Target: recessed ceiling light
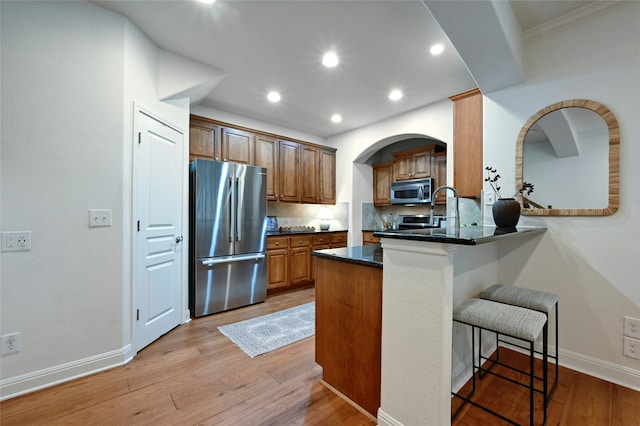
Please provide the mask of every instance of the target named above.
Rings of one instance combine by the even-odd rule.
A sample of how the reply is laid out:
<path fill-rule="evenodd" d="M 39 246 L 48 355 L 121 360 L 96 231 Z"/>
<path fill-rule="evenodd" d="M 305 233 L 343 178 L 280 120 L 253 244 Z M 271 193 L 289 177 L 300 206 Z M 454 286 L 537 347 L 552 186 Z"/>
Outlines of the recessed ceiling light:
<path fill-rule="evenodd" d="M 215 2 L 217 0 L 197 0 L 200 2 L 206 4 L 211 4 Z"/>
<path fill-rule="evenodd" d="M 399 90 L 392 90 L 389 95 L 389 99 L 393 101 L 396 101 L 402 98 L 403 97 L 403 93 Z"/>
<path fill-rule="evenodd" d="M 323 57 L 322 62 L 324 66 L 329 67 L 335 67 L 339 62 L 339 60 L 335 52 L 327 52 Z"/>
<path fill-rule="evenodd" d="M 270 102 L 275 102 L 273 103 L 280 101 L 281 97 L 279 93 L 274 91 L 272 91 L 268 93 L 267 98 Z"/>
<path fill-rule="evenodd" d="M 442 44 L 434 44 L 430 49 L 430 53 L 433 55 L 437 55 L 441 54 L 444 50 L 444 45 Z"/>
<path fill-rule="evenodd" d="M 342 119 L 341 115 L 337 114 L 335 114 L 331 117 L 331 121 L 335 123 L 338 123 L 342 121 Z"/>

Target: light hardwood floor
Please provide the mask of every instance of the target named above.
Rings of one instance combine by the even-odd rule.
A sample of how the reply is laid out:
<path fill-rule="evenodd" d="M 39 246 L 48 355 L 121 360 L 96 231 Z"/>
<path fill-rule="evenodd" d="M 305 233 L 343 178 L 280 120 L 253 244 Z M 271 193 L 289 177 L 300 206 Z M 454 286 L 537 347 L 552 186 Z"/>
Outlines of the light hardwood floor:
<path fill-rule="evenodd" d="M 320 384 L 321 368 L 314 363 L 315 339 L 311 338 L 251 359 L 218 331 L 217 326 L 262 315 L 312 301 L 315 295 L 312 288 L 270 297 L 265 303 L 194 320 L 178 327 L 143 350 L 127 365 L 9 400 L 0 403 L 0 422 L 3 426 L 16 425 L 243 425 L 371 425 L 369 419 Z M 549 408 L 549 425 L 616 425 L 633 426 L 640 425 L 640 393 L 562 368 L 560 385 Z M 499 420 L 472 408 L 464 411 L 454 425 L 500 425 Z M 507 403 L 516 411 L 527 411 L 527 406 L 517 392 L 507 393 Z M 489 381 L 483 378 L 482 397 L 494 398 Z"/>

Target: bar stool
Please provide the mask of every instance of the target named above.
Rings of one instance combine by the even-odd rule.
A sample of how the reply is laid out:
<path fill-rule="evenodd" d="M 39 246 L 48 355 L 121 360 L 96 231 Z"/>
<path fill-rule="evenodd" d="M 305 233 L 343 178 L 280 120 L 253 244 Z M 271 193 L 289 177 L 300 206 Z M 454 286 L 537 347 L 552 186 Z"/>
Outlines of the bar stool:
<path fill-rule="evenodd" d="M 495 284 L 479 293 L 479 298 L 530 309 L 546 314 L 547 322 L 544 327 L 548 327 L 549 315 L 555 305 L 555 351 L 554 355 L 549 355 L 548 340 L 542 342 L 545 347 L 549 358 L 552 358 L 555 364 L 555 374 L 554 381 L 548 392 L 545 389 L 545 405 L 548 405 L 551 398 L 557 386 L 558 380 L 558 297 L 553 293 L 529 289 L 510 285 L 499 284 Z M 543 367 L 546 371 L 548 367 L 548 363 L 543 363 Z M 541 350 L 535 353 L 542 354 Z M 497 355 L 499 360 L 499 351 Z"/>
<path fill-rule="evenodd" d="M 534 392 L 543 392 L 538 390 L 535 385 L 534 362 L 535 355 L 534 344 L 542 331 L 543 336 L 547 331 L 546 327 L 547 319 L 543 313 L 537 311 L 482 299 L 471 299 L 464 302 L 453 310 L 453 321 L 466 324 L 472 327 L 472 389 L 468 395 L 464 396 L 456 392 L 452 392 L 453 396 L 460 398 L 464 401 L 451 417 L 452 421 L 465 405 L 469 403 L 490 413 L 512 424 L 517 425 L 515 421 L 489 408 L 471 400 L 476 388 L 476 372 L 488 373 L 529 389 L 530 414 L 529 412 L 530 425 L 534 425 Z M 475 328 L 478 328 L 480 337 L 483 330 L 504 335 L 528 344 L 530 360 L 528 372 L 511 367 L 514 370 L 527 375 L 529 379 L 527 384 L 484 368 L 482 364 L 482 346 L 478 347 L 478 361 L 476 365 Z M 543 398 L 543 426 L 546 422 L 547 406 Z M 546 362 L 546 345 L 543 349 L 543 357 Z M 548 377 L 545 370 L 543 381 Z"/>

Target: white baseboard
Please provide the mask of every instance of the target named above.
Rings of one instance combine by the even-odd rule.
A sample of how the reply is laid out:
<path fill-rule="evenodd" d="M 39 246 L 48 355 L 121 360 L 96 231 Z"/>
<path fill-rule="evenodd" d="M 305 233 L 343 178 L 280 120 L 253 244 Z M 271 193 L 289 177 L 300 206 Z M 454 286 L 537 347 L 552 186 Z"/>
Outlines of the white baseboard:
<path fill-rule="evenodd" d="M 383 411 L 382 408 L 378 408 L 377 419 L 377 424 L 380 426 L 405 426 L 404 424 L 398 421 L 394 418 L 388 414 Z"/>
<path fill-rule="evenodd" d="M 560 359 L 559 365 L 592 376 L 638 391 L 640 391 L 640 370 L 630 368 L 573 352 L 560 349 L 559 357 Z"/>
<path fill-rule="evenodd" d="M 451 388 L 452 392 L 458 392 L 467 382 L 472 376 L 472 354 L 468 353 L 460 363 L 452 368 L 451 381 Z M 496 345 L 494 339 L 484 339 L 484 342 L 482 352 L 484 355 L 493 353 L 496 349 Z M 486 359 L 482 364 L 486 363 Z"/>
<path fill-rule="evenodd" d="M 599 359 L 560 348 L 559 353 L 559 365 L 588 375 L 638 391 L 640 391 L 640 370 L 635 369 L 623 366 Z M 466 365 L 469 365 L 468 369 L 470 372 L 470 359 L 465 359 L 465 365 L 458 366 L 458 369 L 452 372 L 452 376 L 456 381 L 452 381 L 452 386 L 459 383 L 466 376 L 456 377 L 453 373 L 463 371 Z M 509 348 L 523 353 L 527 353 L 523 349 L 508 345 Z M 555 353 L 555 345 L 549 345 L 549 354 Z M 543 350 L 539 342 L 536 346 L 536 350 Z M 537 359 L 541 357 L 541 354 L 536 354 Z M 467 382 L 463 381 L 461 385 Z M 471 377 L 470 374 L 467 379 Z"/>
<path fill-rule="evenodd" d="M 121 349 L 101 354 L 19 376 L 0 381 L 0 401 L 42 389 L 79 378 L 115 367 L 123 365 L 129 362 L 135 354 L 130 344 Z"/>

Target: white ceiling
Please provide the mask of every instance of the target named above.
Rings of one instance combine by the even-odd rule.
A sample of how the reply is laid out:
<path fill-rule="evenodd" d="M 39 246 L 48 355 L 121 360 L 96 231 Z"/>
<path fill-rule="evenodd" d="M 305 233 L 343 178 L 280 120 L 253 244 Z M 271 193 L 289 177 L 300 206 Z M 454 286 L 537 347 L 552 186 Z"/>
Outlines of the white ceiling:
<path fill-rule="evenodd" d="M 171 1 L 109 1 L 92 2 L 127 17 L 159 47 L 210 67 L 215 85 L 193 102 L 322 137 L 327 137 L 369 124 L 441 100 L 479 85 L 423 2 L 415 0 L 367 1 L 318 1 L 308 0 L 286 1 L 260 0 L 253 1 L 221 0 L 209 6 L 191 0 Z M 585 0 L 550 1 L 528 0 L 510 0 L 510 4 L 523 31 L 530 31 L 597 2 Z M 332 49 L 340 56 L 340 65 L 329 70 L 320 64 L 324 52 Z M 445 43 L 445 52 L 436 58 L 427 52 L 433 43 Z M 265 97 L 269 90 L 278 90 L 283 98 L 278 104 L 270 104 Z M 388 101 L 387 94 L 394 88 L 402 89 L 404 96 L 399 102 Z M 344 120 L 338 124 L 331 123 L 330 115 L 340 113 Z M 477 34 L 478 49 L 492 42 Z M 465 1 L 449 2 L 464 8 Z M 216 70 L 225 76 L 217 82 Z"/>

